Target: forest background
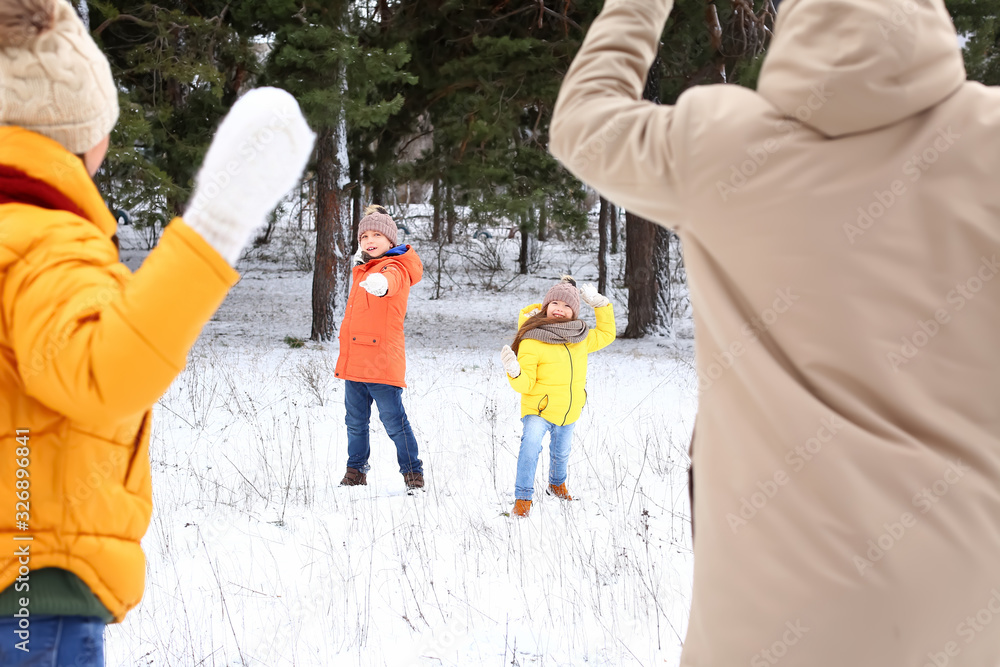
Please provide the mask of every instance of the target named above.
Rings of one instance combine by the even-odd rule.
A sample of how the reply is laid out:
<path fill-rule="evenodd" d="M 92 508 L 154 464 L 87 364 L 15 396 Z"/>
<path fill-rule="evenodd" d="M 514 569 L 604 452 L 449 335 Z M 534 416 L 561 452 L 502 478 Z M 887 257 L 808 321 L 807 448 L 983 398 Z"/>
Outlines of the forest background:
<path fill-rule="evenodd" d="M 348 257 L 354 252 L 356 226 L 367 203 L 386 204 L 404 226 L 408 204 L 425 202 L 432 207 L 432 240 L 446 247 L 459 236 L 507 232 L 521 242 L 516 272 L 530 273 L 532 244 L 553 235 L 598 234 L 598 289 L 607 291 L 607 253 L 626 252 L 623 287 L 628 293 L 626 339 L 671 331 L 686 291 L 680 242 L 673 233 L 614 207 L 581 184 L 547 153 L 548 127 L 561 80 L 602 4 L 601 0 L 207 0 L 73 0 L 109 60 L 119 87 L 122 113 L 97 183 L 121 221 L 136 225 L 151 247 L 171 217 L 182 214 L 196 173 L 219 121 L 242 92 L 262 84 L 282 87 L 297 97 L 319 139 L 301 187 L 274 213 L 254 244 L 265 247 L 282 217 L 312 236 L 312 340 L 332 340 L 349 285 Z M 776 14 L 772 0 L 678 0 L 661 38 L 659 54 L 650 71 L 644 97 L 656 103 L 671 103 L 690 86 L 725 82 L 754 88 Z M 1000 0 L 946 0 L 962 39 L 969 78 L 991 85 L 1000 84 Z"/>

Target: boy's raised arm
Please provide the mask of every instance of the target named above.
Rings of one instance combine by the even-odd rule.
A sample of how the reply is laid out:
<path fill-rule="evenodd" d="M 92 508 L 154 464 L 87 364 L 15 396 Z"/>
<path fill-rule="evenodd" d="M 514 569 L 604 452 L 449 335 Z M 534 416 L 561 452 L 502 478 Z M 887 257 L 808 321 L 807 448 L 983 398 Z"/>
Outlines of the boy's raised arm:
<path fill-rule="evenodd" d="M 550 133 L 550 151 L 569 171 L 619 205 L 650 220 L 674 224 L 680 219 L 680 185 L 676 159 L 684 134 L 682 124 L 674 106 L 656 105 L 642 99 L 646 75 L 655 57 L 662 32 L 674 0 L 609 0 L 591 27 L 562 84 L 554 112 Z"/>

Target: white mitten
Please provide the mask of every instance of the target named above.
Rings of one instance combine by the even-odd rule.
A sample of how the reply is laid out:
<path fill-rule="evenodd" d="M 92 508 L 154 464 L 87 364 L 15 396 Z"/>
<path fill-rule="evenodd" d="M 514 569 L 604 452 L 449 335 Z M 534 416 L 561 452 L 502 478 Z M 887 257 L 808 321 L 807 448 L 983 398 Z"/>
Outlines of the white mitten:
<path fill-rule="evenodd" d="M 315 136 L 308 126 L 294 97 L 283 90 L 265 87 L 251 90 L 235 103 L 217 130 L 198 175 L 190 204 L 183 217 L 184 221 L 196 231 L 233 266 L 255 230 L 262 225 L 266 216 L 298 181 L 311 154 Z"/>
<path fill-rule="evenodd" d="M 515 378 L 519 376 L 521 372 L 521 369 L 516 355 L 513 351 L 510 346 L 504 346 L 501 351 L 501 360 L 506 372 L 510 377 Z"/>
<path fill-rule="evenodd" d="M 363 253 L 364 253 L 363 249 L 360 246 L 352 257 L 352 266 L 360 265 L 364 263 Z"/>
<path fill-rule="evenodd" d="M 608 298 L 598 293 L 596 287 L 592 284 L 585 284 L 580 289 L 580 296 L 583 301 L 593 308 L 605 307 L 611 303 Z"/>
<path fill-rule="evenodd" d="M 377 272 L 368 276 L 365 280 L 360 282 L 358 285 L 374 296 L 381 297 L 387 293 L 388 289 L 388 281 L 382 273 Z"/>

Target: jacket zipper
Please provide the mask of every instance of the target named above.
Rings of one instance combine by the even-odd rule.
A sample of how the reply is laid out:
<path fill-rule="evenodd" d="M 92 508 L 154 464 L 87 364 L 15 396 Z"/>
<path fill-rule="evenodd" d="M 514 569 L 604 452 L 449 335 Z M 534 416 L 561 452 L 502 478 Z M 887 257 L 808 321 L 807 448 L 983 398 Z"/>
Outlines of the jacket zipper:
<path fill-rule="evenodd" d="M 563 419 L 562 426 L 566 426 L 566 420 L 572 407 L 573 399 L 573 388 L 572 390 L 574 375 L 574 367 L 571 352 L 569 351 L 568 344 L 564 343 L 563 345 L 566 350 L 569 359 L 570 369 L 569 401 L 568 407 Z"/>

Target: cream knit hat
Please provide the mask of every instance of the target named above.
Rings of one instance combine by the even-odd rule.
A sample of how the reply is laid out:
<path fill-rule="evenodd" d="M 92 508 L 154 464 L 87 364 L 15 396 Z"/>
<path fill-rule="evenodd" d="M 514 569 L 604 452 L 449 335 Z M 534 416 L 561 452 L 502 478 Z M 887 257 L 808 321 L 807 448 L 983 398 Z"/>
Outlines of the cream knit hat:
<path fill-rule="evenodd" d="M 117 121 L 119 112 L 117 92 L 108 62 L 67 0 L 0 0 L 0 125 L 19 126 L 52 138 L 72 153 L 80 155 L 97 145 L 112 129 Z"/>
<path fill-rule="evenodd" d="M 561 281 L 547 291 L 542 303 L 542 311 L 547 313 L 547 306 L 553 301 L 561 301 L 569 306 L 573 310 L 574 318 L 578 317 L 580 309 L 580 292 L 576 285 L 575 279 L 570 276 L 562 276 Z"/>

